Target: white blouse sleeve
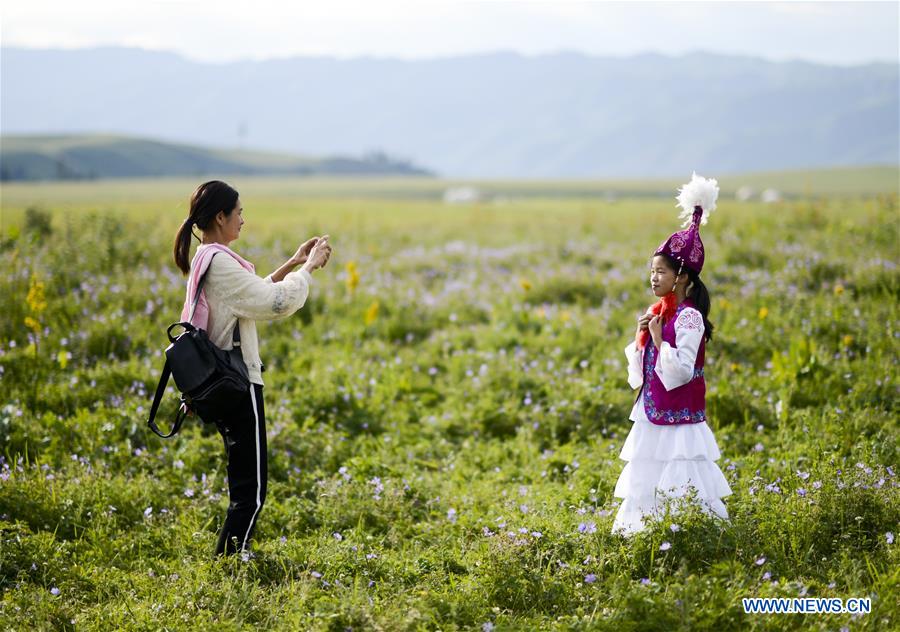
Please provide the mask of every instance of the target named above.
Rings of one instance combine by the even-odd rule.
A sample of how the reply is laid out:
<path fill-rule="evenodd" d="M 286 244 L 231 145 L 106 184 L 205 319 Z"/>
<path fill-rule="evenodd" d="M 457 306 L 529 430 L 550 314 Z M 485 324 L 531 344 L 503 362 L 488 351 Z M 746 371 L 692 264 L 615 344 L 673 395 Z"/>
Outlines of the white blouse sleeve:
<path fill-rule="evenodd" d="M 655 370 L 663 385 L 669 391 L 688 383 L 694 377 L 694 366 L 705 329 L 702 316 L 698 310 L 691 308 L 684 308 L 675 321 L 676 347 L 674 348 L 666 342 L 662 343 Z"/>
<path fill-rule="evenodd" d="M 632 389 L 637 389 L 643 384 L 642 365 L 642 350 L 637 349 L 636 342 L 633 342 L 625 348 L 625 354 L 628 361 L 628 383 Z"/>
<path fill-rule="evenodd" d="M 235 313 L 236 317 L 257 320 L 274 320 L 284 318 L 291 315 L 303 306 L 308 296 L 311 278 L 308 272 L 303 269 L 287 274 L 281 282 L 273 282 L 271 278 L 264 279 L 242 267 L 235 259 L 229 256 L 219 256 L 212 259 L 206 284 L 206 290 Z"/>

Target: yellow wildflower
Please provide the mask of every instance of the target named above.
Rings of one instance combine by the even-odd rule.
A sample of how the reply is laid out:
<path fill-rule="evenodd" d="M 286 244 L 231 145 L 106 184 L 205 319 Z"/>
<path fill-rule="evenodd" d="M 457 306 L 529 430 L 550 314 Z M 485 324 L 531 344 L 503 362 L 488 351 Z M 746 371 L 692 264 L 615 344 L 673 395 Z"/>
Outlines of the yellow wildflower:
<path fill-rule="evenodd" d="M 378 314 L 379 309 L 379 305 L 378 301 L 373 301 L 371 305 L 368 308 L 365 315 L 365 322 L 366 326 L 372 325 L 376 321 Z"/>
<path fill-rule="evenodd" d="M 521 278 L 519 282 L 523 290 L 527 292 L 528 291 L 532 288 L 532 284 L 527 279 L 523 278 Z"/>
<path fill-rule="evenodd" d="M 838 283 L 834 285 L 833 291 L 835 295 L 842 295 L 845 289 L 843 285 L 839 283 Z"/>
<path fill-rule="evenodd" d="M 35 277 L 32 277 L 26 301 L 30 310 L 33 314 L 38 315 L 45 309 L 47 305 L 45 297 L 44 287 L 44 283 L 40 281 Z"/>
<path fill-rule="evenodd" d="M 758 316 L 760 320 L 765 320 L 768 315 L 769 311 L 767 307 L 761 307 L 759 311 Z"/>
<path fill-rule="evenodd" d="M 57 360 L 61 368 L 65 369 L 67 365 L 69 355 L 68 352 L 63 351 L 59 351 L 57 355 Z"/>
<path fill-rule="evenodd" d="M 353 293 L 359 284 L 360 280 L 360 276 L 355 261 L 349 261 L 346 265 L 347 276 L 346 281 L 346 285 L 349 292 Z"/>
<path fill-rule="evenodd" d="M 842 341 L 843 346 L 848 347 L 853 343 L 854 339 L 853 335 L 848 334 L 843 336 Z"/>
<path fill-rule="evenodd" d="M 41 331 L 41 326 L 39 322 L 34 318 L 30 316 L 26 316 L 24 319 L 24 324 L 36 334 L 39 334 Z"/>

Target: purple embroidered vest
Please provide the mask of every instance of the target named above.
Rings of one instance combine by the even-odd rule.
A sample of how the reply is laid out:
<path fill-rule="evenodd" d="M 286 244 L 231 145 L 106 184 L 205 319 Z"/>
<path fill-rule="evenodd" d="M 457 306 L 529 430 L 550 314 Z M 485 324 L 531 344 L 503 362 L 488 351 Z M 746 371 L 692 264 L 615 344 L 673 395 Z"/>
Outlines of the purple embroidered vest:
<path fill-rule="evenodd" d="M 643 370 L 644 384 L 641 390 L 646 415 L 653 424 L 660 425 L 694 424 L 706 421 L 705 406 L 705 396 L 706 388 L 703 370 L 705 355 L 705 340 L 701 340 L 694 368 L 693 378 L 686 384 L 668 391 L 656 373 L 655 369 L 659 353 L 651 339 L 646 345 L 643 355 Z M 676 347 L 675 321 L 685 307 L 695 307 L 691 301 L 685 300 L 677 307 L 675 316 L 663 326 L 662 337 L 672 348 Z"/>

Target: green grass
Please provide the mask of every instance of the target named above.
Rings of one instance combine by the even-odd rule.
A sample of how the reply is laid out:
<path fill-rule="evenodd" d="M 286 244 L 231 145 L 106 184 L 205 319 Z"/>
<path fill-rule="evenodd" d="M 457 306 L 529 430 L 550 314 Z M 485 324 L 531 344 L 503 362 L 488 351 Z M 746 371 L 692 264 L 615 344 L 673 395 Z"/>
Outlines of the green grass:
<path fill-rule="evenodd" d="M 270 449 L 270 485 L 251 560 L 210 560 L 227 501 L 221 440 L 210 429 L 191 421 L 176 440 L 162 441 L 146 430 L 145 416 L 161 365 L 165 328 L 179 313 L 185 288 L 171 261 L 171 242 L 195 180 L 3 186 L 0 354 L 0 629 L 292 629 L 477 630 L 490 621 L 498 629 L 695 630 L 892 629 L 898 626 L 898 545 L 887 542 L 899 523 L 897 408 L 900 286 L 897 195 L 811 199 L 762 206 L 724 200 L 703 232 L 716 335 L 707 352 L 708 409 L 731 488 L 727 525 L 690 511 L 631 540 L 609 534 L 616 505 L 611 492 L 624 463 L 616 459 L 630 425 L 623 349 L 632 335 L 634 316 L 649 302 L 645 268 L 650 253 L 676 226 L 676 213 L 665 200 L 558 194 L 523 195 L 467 206 L 445 206 L 410 182 L 239 180 L 247 225 L 235 247 L 267 274 L 309 234 L 331 232 L 335 259 L 316 276 L 309 304 L 287 321 L 260 325 Z M 872 597 L 873 612 L 866 615 L 744 615 L 742 596 Z M 345 267 L 353 260 L 362 282 L 351 292 Z M 377 301 L 377 317 L 367 325 L 366 314 Z"/>

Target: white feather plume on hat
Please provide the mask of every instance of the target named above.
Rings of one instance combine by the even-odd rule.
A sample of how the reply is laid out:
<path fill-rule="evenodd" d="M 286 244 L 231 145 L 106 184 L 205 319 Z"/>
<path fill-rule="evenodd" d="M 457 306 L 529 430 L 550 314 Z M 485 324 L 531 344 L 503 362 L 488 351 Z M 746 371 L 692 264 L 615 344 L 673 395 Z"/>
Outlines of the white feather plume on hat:
<path fill-rule="evenodd" d="M 709 179 L 698 176 L 694 171 L 691 181 L 680 188 L 677 198 L 678 205 L 682 208 L 679 218 L 684 220 L 683 227 L 687 227 L 691 223 L 694 207 L 699 206 L 703 209 L 700 225 L 705 225 L 711 212 L 715 210 L 719 189 L 716 179 Z"/>

